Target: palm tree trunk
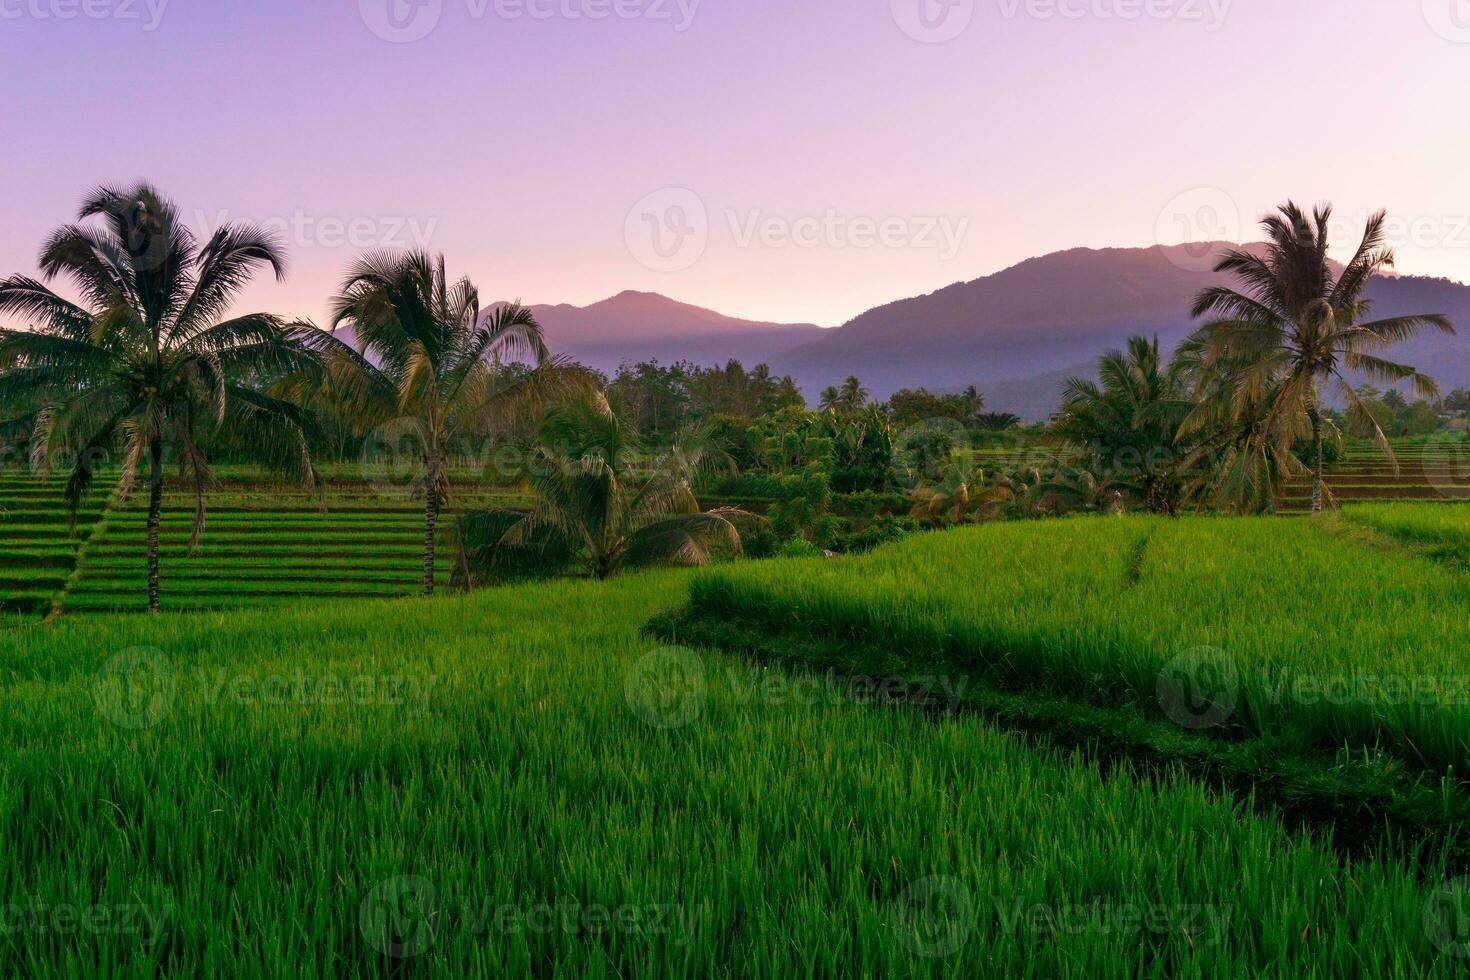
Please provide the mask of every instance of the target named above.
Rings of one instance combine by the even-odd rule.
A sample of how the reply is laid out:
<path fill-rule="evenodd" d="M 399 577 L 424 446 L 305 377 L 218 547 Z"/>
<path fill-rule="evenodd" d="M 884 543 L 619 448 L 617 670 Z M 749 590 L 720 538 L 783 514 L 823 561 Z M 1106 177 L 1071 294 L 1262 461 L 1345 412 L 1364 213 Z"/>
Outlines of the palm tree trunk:
<path fill-rule="evenodd" d="M 436 536 L 440 505 L 437 490 L 431 478 L 426 490 L 423 566 L 423 594 L 426 599 L 434 595 L 435 578 Z"/>
<path fill-rule="evenodd" d="M 149 506 L 146 529 L 148 613 L 155 614 L 159 613 L 160 583 L 159 538 L 163 481 L 161 444 L 155 439 L 149 447 L 150 466 L 149 489 Z"/>
<path fill-rule="evenodd" d="M 1313 498 L 1312 509 L 1313 514 L 1322 514 L 1324 507 L 1324 456 L 1321 415 L 1314 407 L 1309 413 L 1311 423 L 1314 452 L 1313 491 Z"/>

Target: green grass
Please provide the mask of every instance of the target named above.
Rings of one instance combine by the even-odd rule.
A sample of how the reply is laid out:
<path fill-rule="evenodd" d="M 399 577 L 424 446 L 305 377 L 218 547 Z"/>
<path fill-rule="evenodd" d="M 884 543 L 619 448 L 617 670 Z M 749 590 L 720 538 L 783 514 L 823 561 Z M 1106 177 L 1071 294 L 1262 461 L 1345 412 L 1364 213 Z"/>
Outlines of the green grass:
<path fill-rule="evenodd" d="M 8 748 L 0 788 L 0 893 L 39 905 L 148 909 L 157 933 L 85 935 L 35 927 L 0 932 L 0 969 L 6 976 L 566 976 L 570 977 L 1011 976 L 1033 977 L 1456 976 L 1461 968 L 1425 929 L 1438 885 L 1376 860 L 1353 861 L 1176 775 L 1154 780 L 1031 748 L 972 717 L 947 718 L 802 694 L 788 676 L 715 654 L 662 654 L 638 629 L 653 613 L 682 601 L 687 575 L 660 572 L 608 584 L 564 582 L 505 589 L 460 599 L 204 615 L 66 621 L 0 636 L 0 734 Z M 418 954 L 403 964 L 384 960 L 381 912 L 406 888 L 432 915 L 433 932 L 395 931 Z M 607 908 L 609 919 L 555 919 L 547 931 L 510 927 L 543 908 Z M 374 696 L 386 678 L 409 678 L 424 695 L 389 704 Z M 333 698 L 327 682 L 367 677 L 357 698 Z M 813 578 L 820 565 L 767 565 L 779 578 Z"/>
<path fill-rule="evenodd" d="M 895 672 L 923 661 L 1004 686 L 1037 688 L 1103 703 L 1129 702 L 1160 713 L 1160 691 L 1190 694 L 1186 723 L 1288 739 L 1328 751 L 1344 746 L 1381 749 L 1411 766 L 1439 774 L 1462 765 L 1470 745 L 1470 667 L 1464 655 L 1470 579 L 1407 555 L 1353 547 L 1307 521 L 1131 518 L 1002 525 L 921 536 L 861 558 L 807 562 L 796 575 L 788 566 L 752 563 L 718 569 L 696 578 L 692 602 L 698 614 L 757 622 L 773 630 L 883 643 Z"/>

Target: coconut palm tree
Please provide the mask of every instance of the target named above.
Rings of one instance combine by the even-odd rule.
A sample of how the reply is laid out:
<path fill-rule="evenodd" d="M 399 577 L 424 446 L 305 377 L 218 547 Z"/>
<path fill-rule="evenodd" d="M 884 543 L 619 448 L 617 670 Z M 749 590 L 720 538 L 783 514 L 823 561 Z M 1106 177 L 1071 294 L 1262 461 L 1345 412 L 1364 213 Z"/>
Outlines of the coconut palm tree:
<path fill-rule="evenodd" d="M 1251 362 L 1233 359 L 1227 354 L 1207 358 L 1201 337 L 1194 335 L 1182 342 L 1174 357 L 1197 406 L 1180 428 L 1179 442 L 1190 445 L 1190 468 L 1198 474 L 1191 488 L 1213 502 L 1219 511 L 1240 514 L 1260 514 L 1274 509 L 1286 480 L 1309 473 L 1290 445 L 1268 436 L 1266 428 L 1280 383 L 1273 380 L 1257 393 L 1237 398 L 1240 375 L 1251 368 Z M 1324 415 L 1323 428 L 1329 438 L 1341 439 L 1336 426 Z"/>
<path fill-rule="evenodd" d="M 100 225 L 70 224 L 53 233 L 42 249 L 39 263 L 46 282 L 17 275 L 0 282 L 0 313 L 24 318 L 33 330 L 0 330 L 0 401 L 7 408 L 9 428 L 27 432 L 34 465 L 41 469 L 64 449 L 76 454 L 63 491 L 73 517 L 97 475 L 96 459 L 114 449 L 122 451 L 117 493 L 125 500 L 142 470 L 149 492 L 146 540 L 148 609 L 159 609 L 159 535 L 165 454 L 174 452 L 196 498 L 191 548 L 197 546 L 204 528 L 205 492 L 214 479 L 202 444 L 211 430 L 222 430 L 310 485 L 314 476 L 306 435 L 308 415 L 271 392 L 271 385 L 316 363 L 320 332 L 261 313 L 225 317 L 239 291 L 262 266 L 284 277 L 283 251 L 275 239 L 255 226 L 232 224 L 219 228 L 202 247 L 179 219 L 174 205 L 146 183 L 130 189 L 99 187 L 82 204 L 78 222 L 98 217 Z M 61 297 L 45 283 L 59 276 L 69 277 L 82 297 L 77 303 Z"/>
<path fill-rule="evenodd" d="M 945 520 L 957 524 L 973 520 L 992 520 L 1000 516 L 1006 507 L 1016 501 L 1015 491 L 1002 481 L 988 486 L 984 472 L 979 470 L 967 473 L 964 467 L 952 464 L 945 468 L 942 478 L 935 484 L 918 488 L 910 495 L 912 501 L 911 516 L 927 520 Z"/>
<path fill-rule="evenodd" d="M 849 376 L 841 387 L 839 397 L 839 405 L 841 409 L 851 413 L 859 412 L 867 405 L 870 395 L 869 391 L 856 376 Z"/>
<path fill-rule="evenodd" d="M 1239 249 L 1227 250 L 1215 270 L 1234 274 L 1242 288 L 1213 287 L 1200 292 L 1193 309 L 1193 317 L 1215 316 L 1195 333 L 1206 360 L 1218 359 L 1245 366 L 1234 373 L 1231 410 L 1237 418 L 1264 402 L 1268 406 L 1257 445 L 1289 448 L 1299 440 L 1310 439 L 1313 453 L 1313 512 L 1323 511 L 1323 443 L 1326 424 L 1321 387 L 1329 382 L 1348 407 L 1349 426 L 1369 434 L 1389 460 L 1397 464 L 1386 438 L 1345 371 L 1392 383 L 1410 380 L 1420 397 L 1431 398 L 1438 392 L 1433 381 L 1410 366 L 1383 359 L 1377 353 L 1426 329 L 1455 332 L 1448 318 L 1439 314 L 1420 314 L 1372 320 L 1364 291 L 1371 278 L 1394 263 L 1393 251 L 1386 245 L 1385 212 L 1372 215 L 1353 258 L 1338 273 L 1328 259 L 1331 206 L 1318 206 L 1310 216 L 1290 201 L 1261 222 L 1268 238 L 1262 255 Z"/>
<path fill-rule="evenodd" d="M 835 413 L 841 404 L 842 396 L 841 392 L 835 385 L 824 388 L 819 397 L 818 408 L 821 413 Z"/>
<path fill-rule="evenodd" d="M 363 427 L 392 427 L 394 440 L 411 443 L 420 467 L 414 488 L 424 499 L 423 595 L 434 593 L 438 522 L 443 508 L 451 502 L 450 461 L 454 451 L 487 431 L 497 417 L 586 384 L 584 374 L 549 356 L 540 327 L 532 311 L 518 304 L 503 305 L 482 316 L 478 291 L 468 279 L 448 280 L 443 257 L 417 252 L 397 254 L 383 252 L 366 255 L 353 266 L 333 302 L 332 328 L 350 327 L 362 350 L 339 343 L 331 350 L 329 382 Z M 529 357 L 537 367 L 529 372 L 507 370 L 501 362 Z"/>
<path fill-rule="evenodd" d="M 737 553 L 741 547 L 740 523 L 756 519 L 745 511 L 727 507 L 701 513 L 692 486 L 704 474 L 731 467 L 728 456 L 711 444 L 709 428 L 682 429 L 667 452 L 647 457 L 637 438 L 597 395 L 554 408 L 547 414 L 536 443 L 532 485 L 539 499 L 535 509 L 507 532 L 501 542 L 507 548 L 520 548 L 549 531 L 568 543 L 588 573 L 602 579 L 614 577 L 627 565 L 672 564 L 690 566 L 706 564 L 713 546 L 722 545 Z"/>
<path fill-rule="evenodd" d="M 1066 442 L 1085 468 L 1109 482 L 1137 486 L 1150 513 L 1176 514 L 1182 505 L 1187 483 L 1185 473 L 1188 452 L 1176 445 L 1180 427 L 1192 408 L 1178 366 L 1164 363 L 1157 339 L 1130 337 L 1125 351 L 1112 351 L 1099 359 L 1099 383 L 1074 377 L 1064 387 L 1062 408 L 1052 427 L 1052 433 Z"/>

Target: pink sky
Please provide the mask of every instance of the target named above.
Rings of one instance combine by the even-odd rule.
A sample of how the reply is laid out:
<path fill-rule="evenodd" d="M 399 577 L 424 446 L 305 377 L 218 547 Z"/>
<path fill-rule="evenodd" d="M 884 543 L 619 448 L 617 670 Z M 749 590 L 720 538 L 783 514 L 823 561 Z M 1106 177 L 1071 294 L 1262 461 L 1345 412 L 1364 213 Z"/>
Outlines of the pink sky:
<path fill-rule="evenodd" d="M 990 273 L 1029 256 L 1074 246 L 1145 245 L 1213 232 L 1249 237 L 1254 214 L 1289 197 L 1332 200 L 1353 224 L 1381 206 L 1399 217 L 1400 271 L 1470 279 L 1470 4 L 1463 0 L 728 0 L 0 0 L 0 74 L 7 96 L 0 273 L 32 272 L 43 235 L 69 218 L 89 185 L 146 178 L 160 185 L 202 229 L 224 216 L 274 221 L 286 231 L 293 269 L 287 284 L 259 283 L 246 298 L 252 307 L 321 319 L 331 290 L 360 246 L 425 244 L 475 279 L 487 297 L 584 304 L 626 289 L 652 290 L 738 316 L 835 325 L 876 304 Z M 398 3 L 399 29 L 384 15 L 386 2 Z"/>

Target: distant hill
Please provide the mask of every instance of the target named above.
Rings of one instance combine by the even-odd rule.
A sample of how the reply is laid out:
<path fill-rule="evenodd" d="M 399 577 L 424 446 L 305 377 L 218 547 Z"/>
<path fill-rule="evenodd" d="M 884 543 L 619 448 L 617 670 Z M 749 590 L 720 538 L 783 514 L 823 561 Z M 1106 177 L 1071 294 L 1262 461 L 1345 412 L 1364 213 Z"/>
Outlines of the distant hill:
<path fill-rule="evenodd" d="M 741 360 L 748 367 L 816 339 L 823 331 L 812 324 L 776 324 L 728 317 L 714 311 L 676 301 L 656 293 L 628 291 L 585 307 L 562 305 L 533 307 L 552 350 L 604 371 L 614 372 L 621 363 L 655 359 L 665 364 L 680 360 L 709 365 L 722 365 L 732 358 Z"/>
<path fill-rule="evenodd" d="M 775 371 L 793 374 L 809 395 L 854 373 L 880 398 L 901 387 L 924 385 L 940 391 L 977 383 L 993 410 L 1012 411 L 1028 419 L 1043 419 L 1056 408 L 1060 386 L 1071 373 L 1089 373 L 1098 354 L 1121 345 L 1130 333 L 1158 334 L 1165 346 L 1173 346 L 1193 328 L 1187 311 L 1200 288 L 1223 281 L 1200 261 L 1196 247 L 1074 250 L 1031 259 L 996 274 L 876 308 L 772 361 Z M 1375 281 L 1368 290 L 1378 316 L 1430 312 L 1450 314 L 1465 336 L 1427 338 L 1395 348 L 1391 356 L 1407 360 L 1436 377 L 1445 389 L 1470 386 L 1470 287 L 1446 280 L 1388 276 Z"/>
<path fill-rule="evenodd" d="M 1028 260 L 995 274 L 875 308 L 835 329 L 742 320 L 652 293 L 628 291 L 589 306 L 541 305 L 533 308 L 544 327 L 550 348 L 611 374 L 622 363 L 652 359 L 721 365 L 733 357 L 750 366 L 765 361 L 778 374 L 792 374 L 813 402 L 822 388 L 856 374 L 879 399 L 900 388 L 922 386 L 941 392 L 979 385 L 991 410 L 1013 412 L 1028 420 L 1043 420 L 1057 408 L 1059 390 L 1069 375 L 1090 373 L 1099 354 L 1122 345 L 1130 334 L 1156 335 L 1170 348 L 1194 328 L 1187 313 L 1198 290 L 1224 280 L 1210 271 L 1199 251 L 1219 252 L 1227 242 L 1202 247 L 1075 249 Z M 1447 313 L 1462 330 L 1462 337 L 1429 336 L 1393 349 L 1389 355 L 1431 373 L 1445 390 L 1470 386 L 1470 287 L 1444 279 L 1390 276 L 1375 280 L 1368 291 L 1378 316 L 1418 313 Z"/>
<path fill-rule="evenodd" d="M 568 304 L 532 306 L 552 353 L 573 357 L 581 363 L 612 374 L 622 363 L 656 359 L 665 364 L 681 360 L 707 365 L 723 365 L 734 357 L 750 367 L 813 340 L 824 331 L 812 324 L 777 324 L 733 318 L 654 293 L 627 291 L 583 308 Z M 343 328 L 337 335 L 356 347 L 351 330 Z"/>

